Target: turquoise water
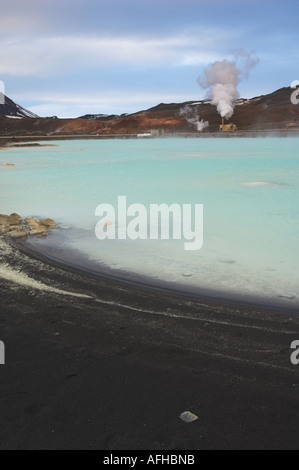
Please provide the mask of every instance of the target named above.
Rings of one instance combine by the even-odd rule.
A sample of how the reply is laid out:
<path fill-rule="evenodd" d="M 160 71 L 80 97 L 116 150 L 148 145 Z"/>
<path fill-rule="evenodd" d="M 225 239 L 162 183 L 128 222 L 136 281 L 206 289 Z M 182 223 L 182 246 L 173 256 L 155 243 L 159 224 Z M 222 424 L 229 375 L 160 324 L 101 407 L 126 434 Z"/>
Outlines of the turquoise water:
<path fill-rule="evenodd" d="M 145 276 L 155 285 L 164 284 L 197 293 L 206 292 L 214 297 L 254 299 L 267 304 L 299 307 L 298 239 L 299 229 L 299 138 L 261 138 L 225 139 L 215 138 L 185 139 L 181 138 L 163 139 L 63 141 L 55 142 L 58 147 L 15 148 L 0 150 L 0 163 L 15 163 L 15 168 L 0 167 L 1 213 L 17 212 L 24 216 L 53 217 L 60 225 L 60 229 L 45 240 L 29 240 L 44 251 L 50 250 L 58 258 L 71 260 L 75 265 L 90 266 L 93 270 L 112 269 L 112 273 L 126 277 L 130 272 L 130 278 Z M 95 215 L 95 208 L 102 203 L 110 203 L 116 207 L 118 195 L 126 195 L 128 204 L 175 203 L 204 204 L 204 245 L 200 251 L 184 251 L 182 240 L 111 240 L 99 241 L 95 236 L 94 230 L 98 219 Z"/>

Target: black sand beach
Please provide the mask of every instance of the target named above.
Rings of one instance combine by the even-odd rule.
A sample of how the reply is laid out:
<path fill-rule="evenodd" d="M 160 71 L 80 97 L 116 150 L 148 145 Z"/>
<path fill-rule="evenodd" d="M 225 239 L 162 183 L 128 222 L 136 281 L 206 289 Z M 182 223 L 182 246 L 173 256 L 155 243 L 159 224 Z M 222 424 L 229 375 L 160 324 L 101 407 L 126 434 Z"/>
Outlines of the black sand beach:
<path fill-rule="evenodd" d="M 0 338 L 6 345 L 6 365 L 0 365 L 0 417 L 0 449 L 92 449 L 115 450 L 286 449 L 298 449 L 299 395 L 299 367 L 291 364 L 291 342 L 299 339 L 299 316 L 294 313 L 198 299 L 94 276 L 45 259 L 40 255 L 0 239 Z M 191 424 L 183 423 L 178 416 L 188 409 L 200 418 Z"/>

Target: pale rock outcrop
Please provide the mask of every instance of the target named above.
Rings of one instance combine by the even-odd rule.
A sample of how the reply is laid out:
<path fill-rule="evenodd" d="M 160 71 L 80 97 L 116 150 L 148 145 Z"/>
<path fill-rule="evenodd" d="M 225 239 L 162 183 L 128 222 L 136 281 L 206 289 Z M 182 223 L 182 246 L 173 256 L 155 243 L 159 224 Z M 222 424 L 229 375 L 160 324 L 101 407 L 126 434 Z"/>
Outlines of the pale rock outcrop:
<path fill-rule="evenodd" d="M 29 232 L 29 235 L 33 237 L 40 237 L 38 238 L 46 237 L 47 235 L 47 229 L 44 227 L 38 226 L 34 226 L 36 227 L 32 227 Z"/>
<path fill-rule="evenodd" d="M 56 222 L 53 219 L 48 218 L 40 220 L 39 224 L 42 226 L 44 226 L 49 229 L 51 229 L 57 226 Z"/>
<path fill-rule="evenodd" d="M 9 224 L 12 225 L 20 225 L 22 221 L 22 217 L 19 214 L 13 213 L 8 217 Z"/>
<path fill-rule="evenodd" d="M 9 225 L 9 216 L 7 215 L 0 214 L 0 225 L 4 225 L 5 224 Z"/>
<path fill-rule="evenodd" d="M 22 220 L 21 216 L 15 213 L 14 213 L 10 215 L 8 215 L 0 214 L 0 235 L 16 230 L 20 227 Z"/>
<path fill-rule="evenodd" d="M 4 223 L 2 225 L 0 222 L 0 236 L 8 232 L 9 232 L 10 228 L 10 226 L 9 225 Z"/>
<path fill-rule="evenodd" d="M 34 218 L 30 216 L 29 216 L 24 219 L 24 224 L 29 226 L 31 228 L 38 227 L 39 225 L 39 223 L 38 219 Z"/>
<path fill-rule="evenodd" d="M 12 237 L 14 239 L 26 240 L 28 236 L 27 230 L 25 228 L 21 228 L 21 227 L 19 228 L 14 230 L 9 233 L 10 237 Z"/>
<path fill-rule="evenodd" d="M 54 220 L 47 218 L 43 219 L 40 221 L 37 219 L 29 216 L 24 219 L 24 225 L 22 225 L 22 217 L 14 212 L 13 214 L 9 215 L 0 214 L 0 236 L 7 234 L 14 239 L 27 239 L 28 234 L 33 237 L 46 237 L 49 231 L 50 231 L 56 227 L 56 224 Z"/>

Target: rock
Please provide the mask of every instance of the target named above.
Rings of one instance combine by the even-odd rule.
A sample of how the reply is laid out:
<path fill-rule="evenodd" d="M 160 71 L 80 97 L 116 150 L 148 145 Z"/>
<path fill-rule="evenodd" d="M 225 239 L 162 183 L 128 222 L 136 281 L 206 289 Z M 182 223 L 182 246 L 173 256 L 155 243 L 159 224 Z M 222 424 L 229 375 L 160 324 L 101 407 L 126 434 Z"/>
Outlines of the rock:
<path fill-rule="evenodd" d="M 34 228 L 39 227 L 39 221 L 37 219 L 30 216 L 29 216 L 24 219 L 25 226 L 26 225 L 27 225 L 31 228 Z"/>
<path fill-rule="evenodd" d="M 9 224 L 12 225 L 20 225 L 22 221 L 22 217 L 19 214 L 13 213 L 8 217 Z"/>
<path fill-rule="evenodd" d="M 8 232 L 9 232 L 10 228 L 11 227 L 7 224 L 0 224 L 0 236 Z"/>
<path fill-rule="evenodd" d="M 30 216 L 26 217 L 24 221 L 25 228 L 22 225 L 22 217 L 16 213 L 12 213 L 11 215 L 0 214 L 0 236 L 8 233 L 12 238 L 19 239 L 26 239 L 28 235 L 28 228 L 29 230 L 29 235 L 33 237 L 46 237 L 48 232 L 56 226 L 55 221 L 49 218 L 45 218 L 40 221 L 37 219 Z"/>
<path fill-rule="evenodd" d="M 188 423 L 194 422 L 194 421 L 198 420 L 198 416 L 197 416 L 189 411 L 185 411 L 187 412 L 183 412 L 180 416 L 180 419 L 185 422 Z"/>
<path fill-rule="evenodd" d="M 56 226 L 57 224 L 56 223 L 53 219 L 47 218 L 45 219 L 40 220 L 39 224 L 42 226 L 46 226 L 45 227 L 50 229 L 51 228 L 57 227 Z"/>
<path fill-rule="evenodd" d="M 8 230 L 9 232 L 17 230 L 22 227 L 19 225 L 9 225 L 9 229 Z"/>
<path fill-rule="evenodd" d="M 9 216 L 7 215 L 0 214 L 0 225 L 8 224 L 9 226 L 9 220 L 8 222 Z"/>
<path fill-rule="evenodd" d="M 45 227 L 37 226 L 31 226 L 31 231 L 30 229 L 29 235 L 33 237 L 40 237 L 40 238 L 48 236 L 47 235 L 47 231 Z"/>
<path fill-rule="evenodd" d="M 0 235 L 2 235 L 8 232 L 13 231 L 19 228 L 22 220 L 21 216 L 17 214 L 14 213 L 10 215 L 11 216 L 1 214 L 0 217 Z"/>
<path fill-rule="evenodd" d="M 9 235 L 14 239 L 27 239 L 28 234 L 26 229 L 25 228 L 21 228 L 19 227 L 18 229 L 11 231 Z"/>

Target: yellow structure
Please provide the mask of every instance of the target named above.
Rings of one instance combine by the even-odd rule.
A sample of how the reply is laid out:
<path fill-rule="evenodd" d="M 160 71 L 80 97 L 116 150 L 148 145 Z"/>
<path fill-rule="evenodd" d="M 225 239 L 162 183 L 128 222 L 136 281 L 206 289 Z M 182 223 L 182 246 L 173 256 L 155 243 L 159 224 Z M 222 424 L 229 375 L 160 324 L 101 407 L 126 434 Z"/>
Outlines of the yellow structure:
<path fill-rule="evenodd" d="M 222 124 L 220 126 L 220 131 L 225 132 L 235 131 L 237 130 L 237 126 L 236 125 L 232 123 L 224 124 L 224 118 L 222 118 Z"/>

